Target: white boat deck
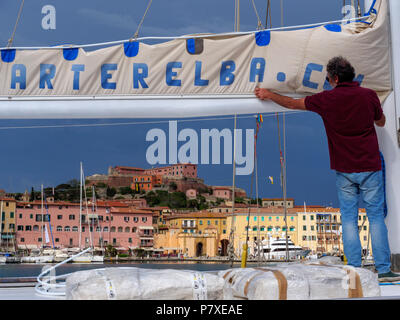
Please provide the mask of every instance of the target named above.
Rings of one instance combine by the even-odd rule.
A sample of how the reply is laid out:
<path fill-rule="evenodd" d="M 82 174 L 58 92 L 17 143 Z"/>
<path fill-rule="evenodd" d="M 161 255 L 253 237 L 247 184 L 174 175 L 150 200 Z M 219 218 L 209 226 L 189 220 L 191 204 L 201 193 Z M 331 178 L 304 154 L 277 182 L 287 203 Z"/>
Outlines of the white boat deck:
<path fill-rule="evenodd" d="M 47 296 L 36 293 L 34 287 L 19 287 L 17 288 L 0 288 L 0 300 L 64 300 L 66 297 L 54 296 Z M 397 285 L 381 285 L 381 296 L 370 298 L 365 298 L 363 299 L 380 300 L 400 300 L 400 283 Z"/>

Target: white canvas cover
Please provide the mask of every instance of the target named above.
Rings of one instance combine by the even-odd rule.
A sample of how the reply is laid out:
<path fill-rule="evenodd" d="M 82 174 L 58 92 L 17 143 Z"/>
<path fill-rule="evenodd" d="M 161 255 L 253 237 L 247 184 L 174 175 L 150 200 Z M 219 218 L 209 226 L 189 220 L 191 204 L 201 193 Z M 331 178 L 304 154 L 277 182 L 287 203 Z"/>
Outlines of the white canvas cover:
<path fill-rule="evenodd" d="M 309 264 L 295 263 L 283 264 L 276 267 L 266 268 L 239 268 L 222 271 L 218 273 L 225 281 L 223 292 L 224 300 L 240 299 L 259 300 L 305 300 L 338 299 L 372 297 L 376 297 L 380 296 L 380 289 L 376 274 L 364 268 L 353 268 L 341 265 L 335 265 L 319 264 L 314 262 Z"/>
<path fill-rule="evenodd" d="M 282 93 L 306 95 L 316 93 L 329 88 L 329 84 L 325 81 L 327 61 L 334 56 L 342 55 L 352 63 L 356 70 L 356 78 L 363 86 L 376 90 L 382 101 L 392 89 L 388 33 L 388 0 L 376 0 L 368 18 L 362 21 L 344 25 L 334 24 L 291 31 L 262 31 L 246 35 L 213 37 L 205 35 L 199 38 L 178 39 L 154 45 L 134 41 L 93 51 L 75 48 L 30 50 L 10 49 L 1 51 L 0 70 L 0 117 L 54 117 L 182 117 L 242 113 L 275 112 L 281 109 L 275 105 L 259 101 L 252 95 L 256 86 L 266 87 Z"/>
<path fill-rule="evenodd" d="M 150 269 L 129 267 L 125 268 L 114 267 L 110 268 L 74 272 L 66 278 L 66 299 L 71 300 L 194 300 L 217 300 L 222 299 L 222 288 L 224 283 L 223 279 L 212 273 L 204 273 L 188 270 L 160 269 Z"/>

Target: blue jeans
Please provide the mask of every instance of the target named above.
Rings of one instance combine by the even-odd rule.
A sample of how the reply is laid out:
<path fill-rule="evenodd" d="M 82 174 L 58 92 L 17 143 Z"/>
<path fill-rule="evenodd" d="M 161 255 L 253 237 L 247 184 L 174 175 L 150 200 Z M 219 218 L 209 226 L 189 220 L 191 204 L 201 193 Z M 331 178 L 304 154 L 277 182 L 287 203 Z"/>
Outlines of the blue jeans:
<path fill-rule="evenodd" d="M 390 251 L 388 239 L 388 234 L 384 219 L 384 202 L 383 179 L 382 171 L 354 173 L 344 173 L 336 171 L 336 182 L 340 206 L 342 225 L 344 253 L 348 261 L 348 264 L 355 267 L 361 267 L 362 250 L 358 231 L 358 209 L 359 197 L 361 196 L 364 202 L 369 224 L 372 245 L 372 249 L 375 262 L 375 267 L 378 273 L 385 273 L 390 271 Z"/>

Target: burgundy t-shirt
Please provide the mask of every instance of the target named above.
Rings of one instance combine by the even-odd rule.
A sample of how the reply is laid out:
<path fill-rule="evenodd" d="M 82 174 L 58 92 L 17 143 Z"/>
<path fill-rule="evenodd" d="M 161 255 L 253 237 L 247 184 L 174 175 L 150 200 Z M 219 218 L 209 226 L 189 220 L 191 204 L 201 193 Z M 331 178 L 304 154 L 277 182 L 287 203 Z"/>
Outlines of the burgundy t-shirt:
<path fill-rule="evenodd" d="M 374 122 L 382 118 L 383 113 L 379 99 L 375 91 L 366 88 L 360 87 L 358 82 L 346 82 L 338 85 L 334 89 L 306 97 L 305 101 L 306 109 L 317 113 L 322 117 L 325 127 L 328 140 L 331 166 L 331 169 L 346 173 L 350 173 L 372 171 L 377 171 L 381 170 L 381 162 L 378 141 L 376 132 Z"/>

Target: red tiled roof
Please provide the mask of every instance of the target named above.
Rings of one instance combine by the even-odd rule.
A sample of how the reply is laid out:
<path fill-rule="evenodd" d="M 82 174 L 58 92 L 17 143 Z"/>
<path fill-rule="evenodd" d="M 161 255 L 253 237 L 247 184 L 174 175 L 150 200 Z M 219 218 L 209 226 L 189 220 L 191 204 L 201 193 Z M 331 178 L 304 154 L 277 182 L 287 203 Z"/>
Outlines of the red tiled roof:
<path fill-rule="evenodd" d="M 143 171 L 146 169 L 134 167 L 124 166 L 116 166 L 115 169 L 121 169 L 136 170 Z"/>
<path fill-rule="evenodd" d="M 0 198 L 1 201 L 17 201 L 15 199 L 11 198 Z"/>
<path fill-rule="evenodd" d="M 123 203 L 119 201 L 109 201 L 99 200 L 95 202 L 98 207 L 128 207 L 129 205 L 125 203 Z M 57 202 L 44 202 L 44 205 L 53 206 L 80 206 L 80 203 L 72 202 L 59 201 Z M 34 201 L 25 202 L 23 201 L 17 201 L 18 204 L 23 205 L 40 205 L 42 204 L 41 200 L 36 200 Z M 89 200 L 89 205 L 91 205 L 91 203 Z"/>
<path fill-rule="evenodd" d="M 129 205 L 128 204 L 121 201 L 105 200 L 97 200 L 97 206 L 101 206 L 116 207 L 129 207 Z"/>
<path fill-rule="evenodd" d="M 110 213 L 122 213 L 129 214 L 133 213 L 140 214 L 151 214 L 153 213 L 145 210 L 142 210 L 131 207 L 118 207 L 120 208 L 111 207 L 110 211 L 112 212 Z"/>
<path fill-rule="evenodd" d="M 262 201 L 284 201 L 284 199 L 282 198 L 262 198 Z M 286 198 L 286 201 L 294 201 L 294 198 Z"/>
<path fill-rule="evenodd" d="M 170 219 L 189 218 L 223 218 L 227 217 L 227 213 L 212 212 L 204 211 L 200 211 L 198 212 L 194 212 L 182 214 L 178 214 L 172 215 L 168 217 L 165 217 L 165 219 L 170 220 Z"/>

